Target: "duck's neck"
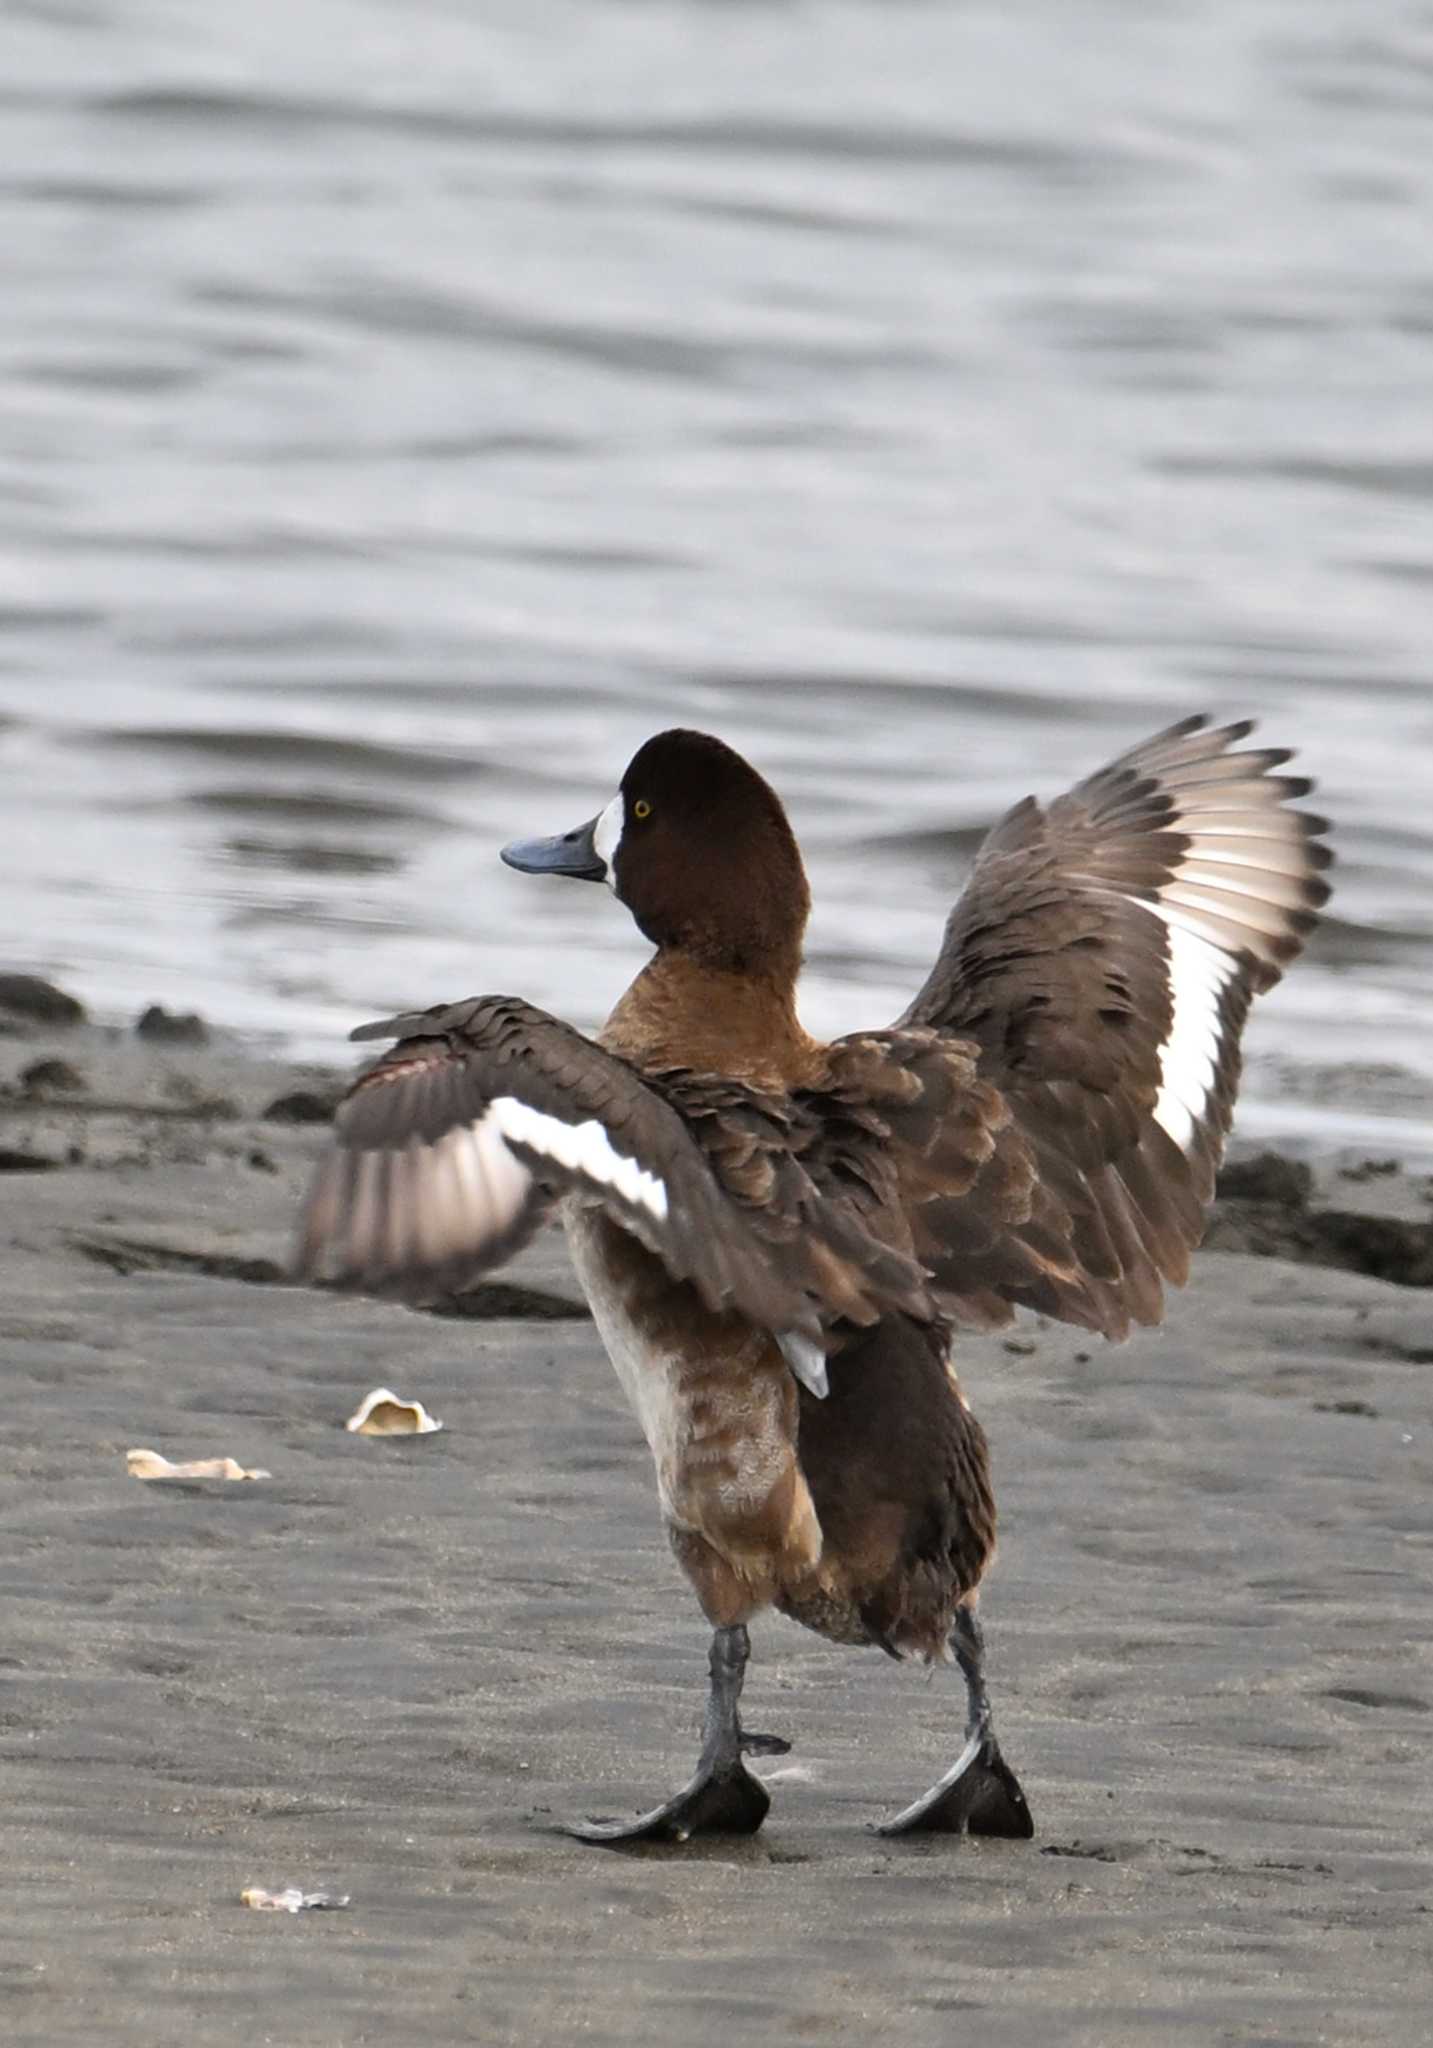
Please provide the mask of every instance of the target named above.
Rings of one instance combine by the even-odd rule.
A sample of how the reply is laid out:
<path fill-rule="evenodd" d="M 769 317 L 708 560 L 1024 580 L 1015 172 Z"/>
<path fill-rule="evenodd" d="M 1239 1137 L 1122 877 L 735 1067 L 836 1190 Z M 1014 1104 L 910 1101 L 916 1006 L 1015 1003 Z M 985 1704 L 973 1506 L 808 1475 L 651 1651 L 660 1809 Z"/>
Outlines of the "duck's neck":
<path fill-rule="evenodd" d="M 601 1034 L 602 1044 L 642 1067 L 685 1066 L 697 1071 L 727 1074 L 761 1088 L 784 1089 L 815 1083 L 820 1070 L 820 1047 L 803 1030 L 795 1010 L 795 973 L 766 976 L 712 967 L 683 952 L 663 949 L 648 963 L 617 1004 Z"/>

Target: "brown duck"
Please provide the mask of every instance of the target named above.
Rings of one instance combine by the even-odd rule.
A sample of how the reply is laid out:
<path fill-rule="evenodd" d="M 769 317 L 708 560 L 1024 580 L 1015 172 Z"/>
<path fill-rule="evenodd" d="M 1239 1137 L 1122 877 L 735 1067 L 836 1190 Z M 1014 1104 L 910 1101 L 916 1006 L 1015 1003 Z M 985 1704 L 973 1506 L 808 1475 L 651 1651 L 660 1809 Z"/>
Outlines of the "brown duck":
<path fill-rule="evenodd" d="M 648 1440 L 672 1548 L 714 1630 L 704 1740 L 695 1775 L 677 1795 L 631 1823 L 581 1822 L 574 1832 L 602 1843 L 759 1828 L 770 1801 L 742 1754 L 788 1746 L 743 1730 L 738 1711 L 753 1616 L 772 1606 L 832 1640 L 960 1666 L 968 1699 L 963 1744 L 949 1771 L 884 1828 L 1030 1835 L 1030 1811 L 992 1732 L 975 1601 L 996 1533 L 986 1442 L 950 1363 L 953 1332 L 1003 1326 L 1020 1306 L 1117 1338 L 1162 1316 L 1164 1285 L 1184 1282 L 1229 1125 L 1248 1005 L 1295 958 L 1326 894 L 1324 821 L 1288 807 L 1310 785 L 1277 773 L 1288 753 L 1237 747 L 1252 728 L 1188 719 L 1139 746 L 1047 806 L 1026 798 L 988 834 L 927 981 L 897 1024 L 821 1044 L 802 1029 L 794 1004 L 810 891 L 782 803 L 752 767 L 715 737 L 674 729 L 644 744 L 603 812 L 575 831 L 505 849 L 511 867 L 609 883 L 655 949 L 595 1042 L 520 999 L 492 995 L 364 1026 L 354 1037 L 398 1039 L 348 1092 L 303 1215 L 300 1267 L 307 1277 L 415 1300 L 461 1287 L 511 1254 L 560 1203 L 575 1265 L 603 1340 Z"/>

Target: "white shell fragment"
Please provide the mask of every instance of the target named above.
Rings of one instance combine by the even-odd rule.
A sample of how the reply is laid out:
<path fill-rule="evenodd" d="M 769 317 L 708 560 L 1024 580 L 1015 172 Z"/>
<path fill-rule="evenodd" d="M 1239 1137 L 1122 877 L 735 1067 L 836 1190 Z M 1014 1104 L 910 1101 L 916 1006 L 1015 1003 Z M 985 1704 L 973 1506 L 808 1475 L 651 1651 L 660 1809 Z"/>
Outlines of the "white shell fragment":
<path fill-rule="evenodd" d="M 308 1909 L 341 1909 L 349 1906 L 351 1895 L 323 1891 L 305 1892 L 295 1885 L 278 1892 L 272 1892 L 261 1886 L 249 1886 L 241 1894 L 241 1904 L 254 1910 L 296 1913 Z"/>
<path fill-rule="evenodd" d="M 440 1431 L 444 1425 L 427 1411 L 421 1401 L 405 1401 L 387 1387 L 380 1387 L 368 1394 L 353 1415 L 348 1418 L 345 1426 L 348 1431 L 372 1436 L 408 1434 L 422 1435 Z"/>
<path fill-rule="evenodd" d="M 133 1448 L 126 1453 L 129 1476 L 148 1481 L 160 1480 L 217 1479 L 229 1481 L 250 1481 L 267 1479 L 273 1476 L 267 1470 L 245 1468 L 232 1457 L 202 1459 L 175 1463 L 156 1451 L 146 1448 Z"/>

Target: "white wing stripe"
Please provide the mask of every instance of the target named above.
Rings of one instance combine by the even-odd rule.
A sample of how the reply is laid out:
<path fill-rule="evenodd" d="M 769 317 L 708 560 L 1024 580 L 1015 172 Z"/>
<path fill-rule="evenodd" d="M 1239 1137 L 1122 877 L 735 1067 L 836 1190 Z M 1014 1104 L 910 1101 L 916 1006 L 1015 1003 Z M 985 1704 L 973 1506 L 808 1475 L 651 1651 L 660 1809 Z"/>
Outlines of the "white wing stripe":
<path fill-rule="evenodd" d="M 1158 1052 L 1162 1085 L 1153 1116 L 1183 1150 L 1189 1145 L 1196 1124 L 1202 1119 L 1213 1087 L 1219 1041 L 1219 997 L 1234 972 L 1234 964 L 1219 948 L 1172 923 L 1167 926 L 1170 963 L 1172 1018 L 1169 1033 Z"/>
<path fill-rule="evenodd" d="M 1161 1084 L 1152 1115 L 1183 1152 L 1187 1151 L 1214 1087 L 1221 1044 L 1220 997 L 1237 972 L 1237 961 L 1199 932 L 1194 922 L 1162 901 L 1154 903 L 1128 898 L 1164 922 L 1168 944 L 1171 1009 L 1171 1027 L 1157 1054 Z"/>
<path fill-rule="evenodd" d="M 491 1120 L 501 1135 L 616 1192 L 635 1207 L 645 1208 L 657 1221 L 665 1220 L 668 1213 L 667 1191 L 663 1181 L 640 1166 L 639 1162 L 616 1151 L 604 1126 L 596 1118 L 574 1125 L 536 1110 L 516 1097 L 495 1097 L 477 1130 Z"/>

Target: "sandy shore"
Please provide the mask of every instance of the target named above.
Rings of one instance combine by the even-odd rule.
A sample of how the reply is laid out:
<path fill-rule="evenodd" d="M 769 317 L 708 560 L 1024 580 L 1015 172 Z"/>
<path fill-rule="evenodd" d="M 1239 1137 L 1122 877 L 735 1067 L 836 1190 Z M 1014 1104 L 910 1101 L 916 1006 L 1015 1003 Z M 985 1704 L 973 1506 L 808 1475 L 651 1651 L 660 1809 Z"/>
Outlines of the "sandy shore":
<path fill-rule="evenodd" d="M 6 1866 L 0 1914 L 0 2037 L 10 2044 L 423 2044 L 457 2042 L 1065 2044 L 1427 2044 L 1433 1963 L 1433 1811 L 1427 1747 L 1433 1709 L 1433 1296 L 1321 1260 L 1351 1236 L 1327 1214 L 1387 1221 L 1414 1262 L 1432 1211 L 1423 1182 L 1334 1160 L 1283 1201 L 1302 1262 L 1209 1250 L 1164 1331 L 1112 1349 L 1053 1326 L 963 1346 L 963 1377 L 995 1443 L 1004 1542 L 985 1602 L 997 1716 L 1037 1818 L 1034 1844 L 882 1843 L 866 1831 L 943 1769 L 958 1741 L 959 1685 L 763 1623 L 747 1691 L 751 1723 L 790 1735 L 767 1828 L 753 1843 L 623 1856 L 575 1845 L 551 1830 L 564 1812 L 629 1812 L 674 1788 L 693 1761 L 706 1632 L 665 1551 L 644 1452 L 554 1241 L 544 1241 L 464 1320 L 271 1285 L 318 1128 L 265 1118 L 272 1099 L 316 1080 L 203 1047 L 134 1044 L 84 1029 L 0 1040 L 6 1397 L 0 1489 L 8 1600 L 0 1663 Z M 448 1426 L 428 1439 L 371 1442 L 344 1433 L 342 1419 L 379 1382 L 421 1397 Z M 273 1475 L 257 1484 L 142 1485 L 125 1472 L 136 1444 L 179 1458 L 232 1455 Z M 238 1901 L 252 1883 L 333 1887 L 353 1897 L 344 1913 L 254 1914 Z M 1215 1241 L 1245 1243 L 1278 1222 L 1279 1191 L 1227 1205 Z"/>

